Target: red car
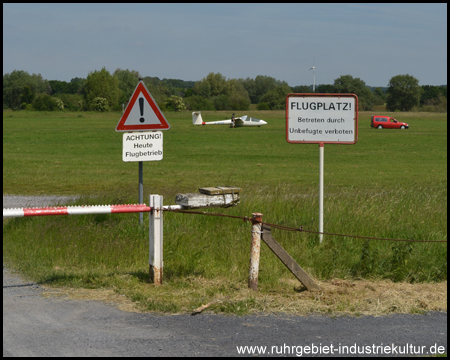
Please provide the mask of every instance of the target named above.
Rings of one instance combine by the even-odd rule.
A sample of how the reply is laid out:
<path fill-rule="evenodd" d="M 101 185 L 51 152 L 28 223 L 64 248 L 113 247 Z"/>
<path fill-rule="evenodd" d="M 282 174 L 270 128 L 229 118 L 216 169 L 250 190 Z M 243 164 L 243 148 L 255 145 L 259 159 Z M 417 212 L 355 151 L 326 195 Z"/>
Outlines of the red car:
<path fill-rule="evenodd" d="M 408 129 L 409 127 L 410 126 L 406 123 L 397 121 L 397 120 L 391 117 L 387 116 L 381 116 L 374 115 L 371 119 L 371 127 L 378 128 L 378 129 L 387 128 L 404 129 Z"/>

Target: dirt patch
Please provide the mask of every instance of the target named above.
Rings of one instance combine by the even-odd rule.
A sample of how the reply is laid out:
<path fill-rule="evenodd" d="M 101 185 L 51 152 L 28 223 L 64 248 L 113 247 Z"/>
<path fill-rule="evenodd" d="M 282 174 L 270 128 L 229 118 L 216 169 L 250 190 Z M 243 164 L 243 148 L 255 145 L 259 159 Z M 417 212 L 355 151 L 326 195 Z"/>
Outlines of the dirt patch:
<path fill-rule="evenodd" d="M 134 312 L 140 312 L 137 308 L 135 303 L 125 296 L 117 293 L 111 289 L 103 289 L 57 288 L 46 288 L 42 295 L 47 298 L 56 298 L 76 300 L 97 301 L 101 301 L 107 304 L 117 306 L 121 311 Z"/>
<path fill-rule="evenodd" d="M 422 284 L 396 283 L 389 281 L 378 281 L 333 279 L 325 282 L 318 282 L 323 290 L 312 293 L 305 291 L 300 292 L 299 299 L 304 301 L 314 306 L 318 311 L 323 312 L 351 313 L 365 315 L 382 315 L 392 313 L 422 313 L 428 311 L 447 311 L 447 282 L 432 284 Z"/>
<path fill-rule="evenodd" d="M 396 313 L 421 314 L 430 311 L 447 311 L 447 282 L 431 284 L 394 283 L 390 281 L 378 281 L 334 279 L 326 281 L 318 281 L 321 291 L 308 291 L 296 281 L 291 279 L 280 279 L 281 283 L 286 286 L 287 291 L 254 292 L 246 288 L 246 284 L 233 284 L 230 291 L 225 293 L 213 291 L 218 286 L 224 289 L 224 282 L 219 280 L 207 280 L 199 278 L 190 280 L 193 287 L 192 293 L 188 288 L 181 292 L 178 290 L 147 285 L 146 295 L 164 301 L 178 302 L 183 309 L 182 313 L 188 313 L 192 311 L 191 305 L 186 303 L 186 299 L 198 297 L 198 284 L 202 287 L 202 303 L 218 300 L 216 304 L 211 305 L 207 312 L 220 312 L 225 307 L 230 308 L 238 304 L 247 307 L 249 313 L 282 313 L 296 315 L 306 315 L 316 313 L 332 315 L 351 315 L 355 316 L 366 315 L 378 316 Z M 121 310 L 131 312 L 147 312 L 138 305 L 127 297 L 111 289 L 67 289 L 63 288 L 55 289 L 46 288 L 43 296 L 71 299 L 102 301 L 109 304 L 113 304 Z M 203 296 L 207 293 L 216 295 Z"/>

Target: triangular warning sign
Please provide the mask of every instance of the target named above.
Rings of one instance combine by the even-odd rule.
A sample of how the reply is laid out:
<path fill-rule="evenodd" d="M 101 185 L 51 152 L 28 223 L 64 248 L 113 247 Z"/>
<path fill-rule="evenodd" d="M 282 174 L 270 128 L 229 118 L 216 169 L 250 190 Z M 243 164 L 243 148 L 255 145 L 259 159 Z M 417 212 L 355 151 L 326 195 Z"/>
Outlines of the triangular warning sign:
<path fill-rule="evenodd" d="M 156 103 L 141 80 L 136 87 L 119 122 L 116 127 L 116 132 L 135 131 L 158 130 L 165 130 L 170 129 L 170 126 Z"/>

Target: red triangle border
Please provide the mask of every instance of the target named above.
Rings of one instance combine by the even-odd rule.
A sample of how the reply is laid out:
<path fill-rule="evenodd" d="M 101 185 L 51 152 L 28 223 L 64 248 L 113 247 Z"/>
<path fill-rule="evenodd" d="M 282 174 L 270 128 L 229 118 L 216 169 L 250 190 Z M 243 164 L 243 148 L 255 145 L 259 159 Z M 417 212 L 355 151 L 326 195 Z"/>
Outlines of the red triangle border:
<path fill-rule="evenodd" d="M 135 131 L 158 130 L 167 130 L 171 128 L 161 111 L 152 97 L 143 83 L 144 82 L 139 82 L 131 98 L 126 107 L 125 111 L 116 127 L 116 132 Z M 149 124 L 125 125 L 129 115 L 141 91 L 144 96 L 159 120 L 161 124 Z"/>

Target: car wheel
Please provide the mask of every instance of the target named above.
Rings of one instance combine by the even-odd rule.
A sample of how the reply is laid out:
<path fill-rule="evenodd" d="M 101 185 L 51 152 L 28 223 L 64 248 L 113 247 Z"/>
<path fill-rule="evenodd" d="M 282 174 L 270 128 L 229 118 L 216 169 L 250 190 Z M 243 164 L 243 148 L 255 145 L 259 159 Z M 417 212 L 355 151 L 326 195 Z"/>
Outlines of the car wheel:
<path fill-rule="evenodd" d="M 382 125 L 377 125 L 379 126 L 376 128 L 381 129 L 384 127 Z"/>
<path fill-rule="evenodd" d="M 405 126 L 403 125 L 399 128 L 404 129 L 405 129 Z"/>

